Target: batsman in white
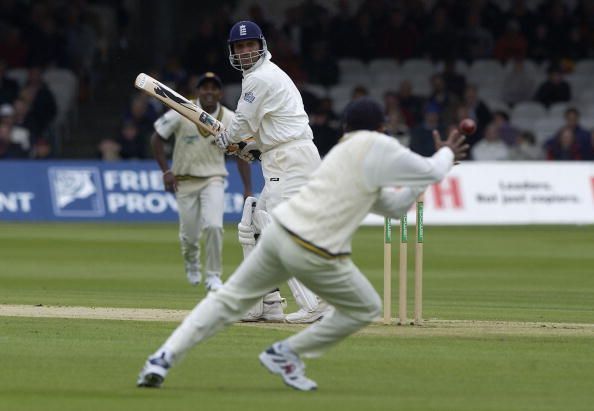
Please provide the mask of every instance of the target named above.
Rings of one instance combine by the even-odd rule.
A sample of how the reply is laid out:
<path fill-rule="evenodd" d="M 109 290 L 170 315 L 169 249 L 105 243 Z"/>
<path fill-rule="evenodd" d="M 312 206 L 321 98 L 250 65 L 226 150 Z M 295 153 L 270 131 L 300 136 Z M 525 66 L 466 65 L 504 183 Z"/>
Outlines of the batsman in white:
<path fill-rule="evenodd" d="M 190 348 L 237 320 L 262 293 L 293 275 L 335 308 L 320 321 L 284 340 L 275 343 L 259 355 L 260 363 L 271 372 L 280 376 L 288 386 L 305 391 L 317 389 L 317 384 L 304 375 L 305 366 L 300 357 L 320 356 L 326 349 L 378 318 L 381 310 L 381 299 L 370 283 L 350 259 L 352 237 L 363 219 L 370 211 L 396 219 L 406 212 L 427 186 L 444 178 L 455 162 L 466 156 L 468 146 L 458 131 L 452 131 L 446 141 L 441 141 L 438 132 L 433 131 L 437 152 L 430 158 L 422 157 L 399 144 L 397 140 L 379 132 L 383 127 L 383 115 L 381 107 L 371 99 L 363 98 L 350 103 L 345 112 L 345 135 L 330 152 L 299 193 L 273 210 L 272 221 L 263 233 L 255 249 L 217 293 L 211 293 L 195 308 L 162 346 L 147 360 L 136 384 L 142 387 L 160 387 L 170 368 L 178 362 Z"/>
<path fill-rule="evenodd" d="M 231 144 L 253 136 L 255 140 L 244 148 L 238 156 L 245 158 L 255 147 L 262 153 L 260 157 L 265 183 L 264 188 L 258 201 L 254 197 L 246 198 L 242 220 L 238 227 L 239 237 L 245 258 L 256 244 L 256 238 L 271 221 L 270 213 L 278 204 L 294 195 L 308 180 L 310 175 L 320 164 L 320 156 L 313 142 L 313 135 L 300 93 L 288 75 L 272 62 L 261 30 L 254 22 L 240 21 L 231 28 L 228 41 L 230 64 L 243 73 L 242 89 L 234 119 L 226 130 L 216 138 L 216 142 L 223 151 Z M 276 290 L 271 290 L 259 300 L 242 320 L 247 321 L 283 321 L 294 323 L 311 323 L 322 317 L 330 308 L 295 278 L 290 278 L 287 283 L 300 308 L 298 312 L 284 316 L 280 293 Z"/>
<path fill-rule="evenodd" d="M 163 179 L 166 190 L 175 193 L 178 207 L 180 226 L 179 235 L 187 279 L 193 285 L 200 284 L 202 277 L 200 259 L 200 236 L 204 233 L 205 253 L 206 290 L 215 291 L 222 285 L 221 276 L 223 237 L 224 185 L 228 173 L 225 166 L 225 156 L 213 142 L 214 136 L 200 129 L 193 123 L 173 110 L 169 110 L 154 123 L 155 132 L 150 139 L 155 158 L 163 173 Z M 222 97 L 222 82 L 216 74 L 208 72 L 199 77 L 197 84 L 198 97 L 195 103 L 228 127 L 234 118 L 234 113 L 219 103 Z M 171 139 L 175 137 L 172 166 L 170 170 L 165 154 L 163 142 Z M 249 165 L 245 161 L 238 159 L 238 168 L 244 183 L 250 183 Z M 249 191 L 249 187 L 244 188 Z"/>

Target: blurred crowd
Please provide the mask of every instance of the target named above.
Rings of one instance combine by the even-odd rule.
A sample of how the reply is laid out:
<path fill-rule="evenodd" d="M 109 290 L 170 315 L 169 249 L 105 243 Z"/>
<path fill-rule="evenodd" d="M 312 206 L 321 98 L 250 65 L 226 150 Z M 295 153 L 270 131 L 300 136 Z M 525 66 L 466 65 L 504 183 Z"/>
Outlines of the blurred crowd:
<path fill-rule="evenodd" d="M 61 101 L 72 105 L 75 100 L 85 101 L 92 89 L 97 65 L 107 57 L 110 36 L 118 37 L 118 33 L 107 33 L 99 15 L 99 9 L 95 9 L 93 3 L 84 0 L 62 1 L 53 0 L 36 1 L 2 0 L 0 4 L 0 158 L 47 158 L 53 156 L 52 150 L 58 133 L 64 133 L 59 127 L 61 122 L 60 109 L 67 111 L 71 107 L 61 107 Z M 116 17 L 115 22 L 119 33 L 127 24 L 127 14 L 119 1 L 110 5 Z M 48 87 L 48 77 L 57 83 Z M 64 71 L 68 81 L 63 84 L 59 81 L 64 78 Z M 71 99 L 68 93 L 76 93 L 75 98 Z M 53 76 L 48 73 L 57 71 L 59 75 Z"/>
<path fill-rule="evenodd" d="M 237 9 L 243 5 L 242 18 L 253 20 L 262 27 L 275 62 L 289 74 L 301 91 L 318 147 L 323 155 L 335 144 L 340 135 L 340 114 L 344 106 L 331 96 L 330 89 L 345 85 L 345 72 L 339 63 L 344 60 L 357 60 L 367 64 L 379 59 L 392 60 L 399 65 L 412 60 L 425 60 L 440 68 L 427 76 L 428 90 L 420 90 L 408 79 L 383 83 L 381 96 L 367 84 L 348 84 L 350 99 L 368 94 L 383 100 L 388 132 L 420 154 L 432 154 L 430 131 L 434 127 L 445 133 L 466 116 L 477 120 L 478 130 L 470 139 L 474 160 L 592 160 L 594 155 L 591 127 L 580 122 L 581 106 L 573 103 L 577 92 L 566 79 L 577 62 L 594 57 L 594 2 L 586 0 L 497 1 L 491 0 L 399 0 L 320 1 L 305 0 L 285 8 L 280 18 L 255 1 L 245 8 L 245 2 L 225 2 L 210 14 L 196 16 L 195 33 L 180 50 L 155 63 L 149 73 L 191 97 L 197 73 L 214 70 L 229 85 L 239 83 L 240 75 L 229 66 L 226 48 L 227 30 L 237 17 Z M 92 78 L 93 67 L 106 51 L 100 26 L 94 20 L 87 1 L 23 3 L 9 0 L 0 9 L 0 55 L 4 68 L 61 66 L 70 68 L 81 78 Z M 153 122 L 163 111 L 163 107 L 143 95 L 134 94 L 114 136 L 101 141 L 97 154 L 105 159 L 147 158 L 151 155 L 147 145 Z M 563 121 L 544 139 L 528 127 L 520 127 L 511 119 L 514 106 L 526 101 L 539 102 L 546 108 L 565 102 Z M 483 87 L 457 68 L 459 61 L 469 65 L 486 59 L 495 59 L 508 68 L 501 83 L 502 105 L 483 98 Z M 43 132 L 33 131 L 22 121 L 23 92 L 3 76 L 0 80 L 0 91 L 5 117 L 21 118 L 5 122 L 28 130 L 34 143 Z M 125 29 L 127 18 L 119 2 L 114 2 L 118 11 L 118 33 Z M 534 77 L 525 67 L 527 63 L 541 67 L 547 78 Z M 36 157 L 29 144 L 27 156 Z M 325 91 L 316 93 L 312 85 Z"/>

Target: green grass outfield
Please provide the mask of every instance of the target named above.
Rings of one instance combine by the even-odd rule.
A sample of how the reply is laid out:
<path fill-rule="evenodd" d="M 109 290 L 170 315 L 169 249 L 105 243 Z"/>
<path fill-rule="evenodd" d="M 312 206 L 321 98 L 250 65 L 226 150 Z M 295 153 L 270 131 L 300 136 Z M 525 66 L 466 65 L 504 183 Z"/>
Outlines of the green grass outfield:
<path fill-rule="evenodd" d="M 3 371 L 0 375 L 0 410 L 186 410 L 260 410 L 265 409 L 300 410 L 591 410 L 594 398 L 594 227 L 425 227 L 424 316 L 431 321 L 421 328 L 374 325 L 341 344 L 321 359 L 308 361 L 308 374 L 320 383 L 318 393 L 298 393 L 284 387 L 278 378 L 269 376 L 259 365 L 255 356 L 270 343 L 299 329 L 295 326 L 235 325 L 191 352 L 186 361 L 173 371 L 162 390 L 136 390 L 133 382 L 146 356 L 168 336 L 177 323 L 172 321 L 127 321 L 0 316 L 0 343 Z M 177 239 L 177 225 L 71 224 L 1 224 L 0 229 L 0 304 L 58 306 L 189 309 L 204 295 L 203 289 L 186 286 Z M 361 229 L 354 240 L 354 260 L 381 294 L 383 278 L 383 239 L 381 227 Z M 234 227 L 227 226 L 225 236 L 224 270 L 228 275 L 242 258 Z M 413 242 L 409 244 L 409 294 L 412 294 Z M 397 247 L 394 243 L 394 285 L 396 285 Z"/>

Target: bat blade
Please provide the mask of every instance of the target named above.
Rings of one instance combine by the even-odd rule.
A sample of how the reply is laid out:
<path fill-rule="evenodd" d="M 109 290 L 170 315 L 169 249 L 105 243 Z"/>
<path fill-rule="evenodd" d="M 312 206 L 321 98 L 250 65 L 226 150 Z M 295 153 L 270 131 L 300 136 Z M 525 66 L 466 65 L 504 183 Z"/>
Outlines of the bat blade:
<path fill-rule="evenodd" d="M 158 99 L 164 104 L 182 115 L 202 129 L 214 135 L 218 134 L 225 129 L 222 123 L 192 102 L 170 88 L 145 73 L 139 73 L 134 83 L 136 88 Z"/>

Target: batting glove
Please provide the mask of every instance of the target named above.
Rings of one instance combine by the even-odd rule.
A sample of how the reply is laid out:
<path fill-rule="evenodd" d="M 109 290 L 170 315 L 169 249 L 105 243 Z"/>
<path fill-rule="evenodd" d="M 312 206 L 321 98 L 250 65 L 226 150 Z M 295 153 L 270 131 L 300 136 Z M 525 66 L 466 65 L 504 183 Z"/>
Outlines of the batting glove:
<path fill-rule="evenodd" d="M 214 141 L 218 148 L 224 152 L 227 152 L 227 149 L 230 144 L 228 132 L 227 131 L 223 131 L 216 136 Z"/>
<path fill-rule="evenodd" d="M 247 225 L 240 223 L 238 225 L 238 231 L 239 243 L 243 246 L 256 245 L 255 232 L 253 225 Z"/>
<path fill-rule="evenodd" d="M 260 150 L 258 150 L 256 141 L 250 141 L 248 142 L 241 142 L 237 145 L 239 145 L 239 151 L 237 154 L 238 157 L 245 161 L 249 163 L 253 162 L 255 160 L 259 160 L 261 154 Z"/>

